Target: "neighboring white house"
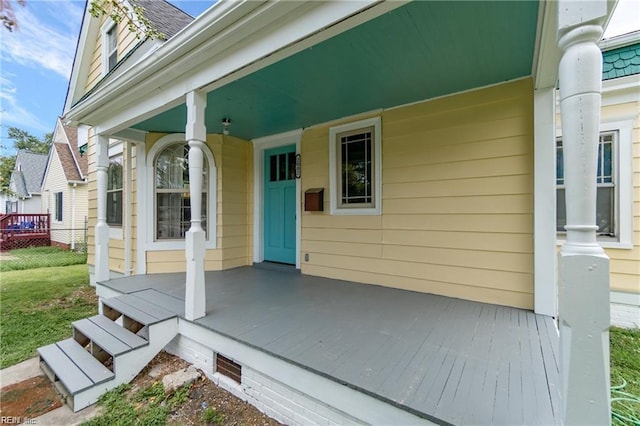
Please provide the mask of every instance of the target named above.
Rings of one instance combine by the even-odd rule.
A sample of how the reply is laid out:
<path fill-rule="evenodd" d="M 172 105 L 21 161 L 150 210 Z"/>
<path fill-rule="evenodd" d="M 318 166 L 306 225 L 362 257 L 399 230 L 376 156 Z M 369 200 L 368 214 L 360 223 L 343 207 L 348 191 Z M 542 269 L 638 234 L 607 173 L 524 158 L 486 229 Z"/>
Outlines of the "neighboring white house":
<path fill-rule="evenodd" d="M 9 187 L 11 194 L 8 198 L 7 209 L 6 213 L 42 213 L 41 200 L 41 185 L 47 162 L 47 155 L 43 154 L 37 154 L 21 150 L 18 150 L 14 170 L 12 173 Z"/>
<path fill-rule="evenodd" d="M 86 156 L 81 156 L 78 149 L 80 136 L 80 145 L 85 144 L 86 132 L 66 126 L 58 118 L 53 137 L 53 143 L 50 149 L 42 182 L 42 198 L 41 211 L 51 214 L 51 244 L 66 248 L 75 249 L 77 243 L 84 241 L 85 236 L 84 232 L 88 209 L 88 197 L 87 174 L 88 162 Z"/>

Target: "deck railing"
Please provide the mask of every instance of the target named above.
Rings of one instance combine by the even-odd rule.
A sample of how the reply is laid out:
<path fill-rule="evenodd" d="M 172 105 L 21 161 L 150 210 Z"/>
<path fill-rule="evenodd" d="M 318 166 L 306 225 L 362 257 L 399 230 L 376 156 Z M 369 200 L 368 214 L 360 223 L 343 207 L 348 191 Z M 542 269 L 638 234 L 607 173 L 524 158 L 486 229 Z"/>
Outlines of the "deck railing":
<path fill-rule="evenodd" d="M 43 246 L 50 245 L 50 214 L 31 214 L 12 213 L 0 216 L 0 250 L 10 250 L 18 248 L 24 248 L 32 246 Z"/>

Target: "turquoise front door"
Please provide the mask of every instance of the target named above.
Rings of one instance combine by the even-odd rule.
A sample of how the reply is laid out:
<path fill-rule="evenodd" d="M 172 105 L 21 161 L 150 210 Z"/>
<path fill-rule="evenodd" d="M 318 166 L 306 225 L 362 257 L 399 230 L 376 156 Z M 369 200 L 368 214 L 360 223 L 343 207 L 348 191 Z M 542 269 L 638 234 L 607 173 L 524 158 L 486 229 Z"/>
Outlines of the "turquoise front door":
<path fill-rule="evenodd" d="M 295 264 L 296 246 L 296 191 L 295 168 L 295 145 L 265 150 L 264 165 L 265 174 L 264 179 L 264 260 L 274 262 L 290 264 Z"/>

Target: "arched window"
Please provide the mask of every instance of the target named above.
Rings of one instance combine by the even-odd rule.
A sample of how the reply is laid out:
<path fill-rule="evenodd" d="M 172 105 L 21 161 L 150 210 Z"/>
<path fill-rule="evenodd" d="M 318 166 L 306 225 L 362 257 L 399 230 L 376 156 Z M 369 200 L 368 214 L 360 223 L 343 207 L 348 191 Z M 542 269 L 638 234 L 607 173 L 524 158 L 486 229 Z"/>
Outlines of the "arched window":
<path fill-rule="evenodd" d="M 184 142 L 178 142 L 167 146 L 160 151 L 154 161 L 155 213 L 155 241 L 184 239 L 186 231 L 190 229 L 191 211 L 188 158 L 189 146 Z M 202 203 L 201 213 L 202 221 L 202 227 L 209 236 L 207 222 L 209 201 L 208 196 L 209 165 L 205 154 L 203 166 Z"/>

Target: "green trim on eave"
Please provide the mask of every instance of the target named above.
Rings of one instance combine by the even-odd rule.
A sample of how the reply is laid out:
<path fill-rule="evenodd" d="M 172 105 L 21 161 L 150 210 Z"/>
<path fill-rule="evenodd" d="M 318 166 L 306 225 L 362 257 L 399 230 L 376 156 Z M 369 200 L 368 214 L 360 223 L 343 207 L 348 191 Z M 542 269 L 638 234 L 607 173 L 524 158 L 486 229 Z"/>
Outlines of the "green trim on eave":
<path fill-rule="evenodd" d="M 343 33 L 209 93 L 207 97 L 206 124 L 209 133 L 222 132 L 221 119 L 228 116 L 232 119 L 231 134 L 246 139 L 250 139 L 316 124 L 374 109 L 391 107 L 529 76 L 532 68 L 539 5 L 537 1 L 477 1 L 459 2 L 415 1 Z M 133 126 L 141 130 L 172 133 L 185 131 L 186 107 L 181 105 Z"/>

